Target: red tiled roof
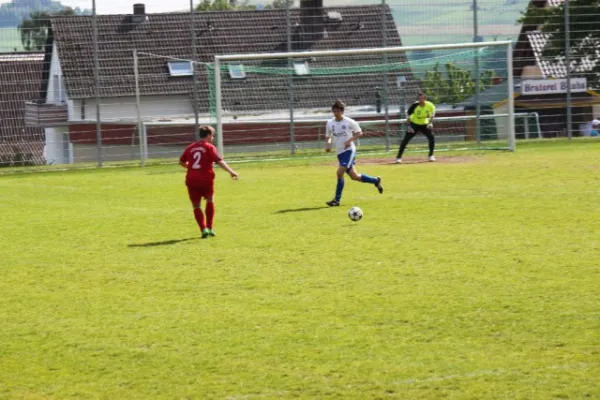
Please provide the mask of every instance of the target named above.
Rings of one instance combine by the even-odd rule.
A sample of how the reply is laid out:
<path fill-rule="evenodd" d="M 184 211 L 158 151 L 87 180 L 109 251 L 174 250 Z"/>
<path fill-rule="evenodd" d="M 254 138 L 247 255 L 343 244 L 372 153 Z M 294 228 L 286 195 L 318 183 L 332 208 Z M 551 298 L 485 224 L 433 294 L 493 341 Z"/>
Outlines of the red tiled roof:
<path fill-rule="evenodd" d="M 191 60 L 190 13 L 171 13 L 167 14 L 149 14 L 146 21 L 135 24 L 131 22 L 131 15 L 100 15 L 97 20 L 98 30 L 101 97 L 135 96 L 133 50 L 164 56 L 153 57 L 143 54 L 139 57 L 140 91 L 142 95 L 192 94 L 192 77 L 169 77 L 166 57 Z M 224 11 L 195 13 L 196 51 L 199 62 L 213 62 L 215 54 L 283 52 L 287 49 L 286 17 L 284 9 L 254 11 Z M 299 8 L 291 10 L 293 50 L 318 50 L 381 47 L 385 41 L 381 21 L 384 16 L 386 23 L 386 46 L 401 46 L 402 44 L 389 8 L 378 5 L 323 8 L 323 15 L 333 11 L 341 14 L 342 20 L 323 21 L 326 34 L 314 41 L 306 41 Z M 90 16 L 52 17 L 52 32 L 70 98 L 89 98 L 94 97 L 92 25 Z M 304 108 L 329 106 L 333 98 L 344 98 L 349 105 L 375 104 L 375 88 L 383 83 L 382 73 L 374 72 L 336 77 L 315 75 L 294 78 L 296 107 Z M 239 80 L 226 78 L 222 80 L 223 108 L 232 111 L 252 110 L 258 108 L 275 109 L 288 108 L 288 80 L 286 76 L 247 74 L 246 79 Z M 310 61 L 312 68 L 381 64 L 382 56 L 355 57 L 319 59 Z M 408 65 L 404 70 L 388 74 L 389 98 L 399 98 L 395 75 L 400 73 L 408 77 L 407 96 L 415 95 L 418 89 Z M 199 110 L 204 113 L 209 110 L 210 89 L 205 68 L 198 68 Z M 389 57 L 389 62 L 408 63 L 405 53 Z M 345 84 L 332 85 L 332 80 L 343 80 Z"/>
<path fill-rule="evenodd" d="M 39 93 L 40 83 L 42 77 L 43 53 L 2 53 L 0 57 L 0 157 L 14 156 L 18 152 L 25 154 L 31 154 L 31 158 L 37 163 L 43 162 L 42 153 L 44 136 L 42 128 L 27 127 L 24 120 L 25 102 L 37 97 Z"/>

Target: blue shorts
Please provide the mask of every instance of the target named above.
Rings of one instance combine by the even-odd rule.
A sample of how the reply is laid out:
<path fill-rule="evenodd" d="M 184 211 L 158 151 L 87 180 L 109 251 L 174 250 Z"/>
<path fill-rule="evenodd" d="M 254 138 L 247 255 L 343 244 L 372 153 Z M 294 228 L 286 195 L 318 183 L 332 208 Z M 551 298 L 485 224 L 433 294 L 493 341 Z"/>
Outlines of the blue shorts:
<path fill-rule="evenodd" d="M 348 170 L 349 170 L 354 166 L 355 162 L 356 154 L 356 150 L 351 149 L 337 155 L 337 157 L 339 162 L 339 166 L 344 167 Z"/>

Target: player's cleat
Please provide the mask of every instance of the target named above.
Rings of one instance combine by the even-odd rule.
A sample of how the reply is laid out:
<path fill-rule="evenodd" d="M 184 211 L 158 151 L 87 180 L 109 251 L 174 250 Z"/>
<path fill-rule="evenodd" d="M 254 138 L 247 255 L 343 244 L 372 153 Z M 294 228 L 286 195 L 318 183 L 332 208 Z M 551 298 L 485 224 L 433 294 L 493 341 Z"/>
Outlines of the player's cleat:
<path fill-rule="evenodd" d="M 340 202 L 334 199 L 334 200 L 329 201 L 325 203 L 327 205 L 331 207 L 333 207 L 340 206 Z"/>
<path fill-rule="evenodd" d="M 435 162 L 436 160 L 436 159 L 434 155 L 430 155 L 432 156 L 429 156 L 428 161 L 431 162 Z"/>
<path fill-rule="evenodd" d="M 401 164 L 402 162 L 402 158 L 397 158 L 395 161 L 396 164 Z"/>
<path fill-rule="evenodd" d="M 381 184 L 382 179 L 379 177 L 377 177 L 377 183 L 375 185 L 377 188 L 380 194 L 383 193 L 384 188 L 383 187 Z"/>
<path fill-rule="evenodd" d="M 216 234 L 214 230 L 209 228 L 208 231 L 209 236 L 213 236 L 212 237 L 216 236 Z"/>
<path fill-rule="evenodd" d="M 210 233 L 209 234 L 209 229 L 206 229 L 202 230 L 202 238 L 206 238 L 208 237 Z"/>

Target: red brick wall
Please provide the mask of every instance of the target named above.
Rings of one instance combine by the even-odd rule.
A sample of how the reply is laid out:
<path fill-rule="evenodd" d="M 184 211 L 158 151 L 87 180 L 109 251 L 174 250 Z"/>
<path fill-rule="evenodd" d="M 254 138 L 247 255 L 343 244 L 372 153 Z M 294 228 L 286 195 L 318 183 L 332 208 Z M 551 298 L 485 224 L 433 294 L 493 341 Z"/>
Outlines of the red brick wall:
<path fill-rule="evenodd" d="M 102 140 L 103 144 L 112 145 L 131 145 L 135 128 L 135 125 L 120 125 L 102 124 Z M 74 144 L 96 144 L 96 124 L 77 124 L 75 125 L 69 125 L 69 131 L 70 141 Z"/>
<path fill-rule="evenodd" d="M 238 123 L 234 124 L 224 124 L 224 145 L 257 144 L 288 142 L 290 136 L 289 125 L 279 124 L 249 124 Z M 189 126 L 166 126 L 152 126 L 147 128 L 148 144 L 153 145 L 173 145 L 190 143 L 194 140 L 193 127 Z M 107 145 L 132 145 L 133 135 L 135 131 L 135 125 L 124 125 L 102 124 L 102 142 Z M 324 139 L 325 123 L 308 123 L 296 122 L 295 127 L 295 140 L 299 142 L 320 140 Z M 76 124 L 69 127 L 71 141 L 75 144 L 96 144 L 96 124 Z M 364 126 L 365 136 L 382 136 L 385 134 L 383 125 L 375 127 Z M 395 132 L 401 128 L 397 122 L 398 114 L 390 115 L 390 129 Z M 358 121 L 381 120 L 385 117 L 381 115 L 357 118 Z M 461 113 L 439 113 L 438 116 L 451 115 L 465 115 Z M 460 121 L 457 125 L 464 126 L 464 122 Z M 136 134 L 134 144 L 138 143 Z"/>

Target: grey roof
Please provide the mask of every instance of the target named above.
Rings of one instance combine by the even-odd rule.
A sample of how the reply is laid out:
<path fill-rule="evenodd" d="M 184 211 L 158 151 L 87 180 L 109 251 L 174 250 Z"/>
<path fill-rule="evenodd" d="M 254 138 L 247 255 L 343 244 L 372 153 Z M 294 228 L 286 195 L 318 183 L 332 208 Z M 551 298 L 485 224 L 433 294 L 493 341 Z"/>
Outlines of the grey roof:
<path fill-rule="evenodd" d="M 508 97 L 508 82 L 506 79 L 504 82 L 494 85 L 484 90 L 479 93 L 479 97 L 477 100 L 477 95 L 472 96 L 455 105 L 457 107 L 472 107 L 476 106 L 478 100 L 481 105 L 490 107 L 499 102 L 506 100 Z M 518 87 L 515 86 L 515 93 L 518 93 Z"/>
<path fill-rule="evenodd" d="M 538 26 L 530 25 L 523 25 L 515 49 L 514 57 L 516 70 L 515 74 L 517 77 L 524 66 L 536 63 L 539 67 L 544 77 L 555 78 L 559 78 L 566 77 L 567 73 L 566 63 L 560 58 L 549 59 L 543 56 L 543 51 L 551 39 L 551 34 L 540 31 Z M 579 58 L 572 63 L 572 71 L 579 73 L 584 73 L 592 71 L 597 65 L 600 58 L 600 43 L 594 43 L 590 35 L 587 41 L 582 41 L 581 46 L 587 50 L 581 53 L 587 53 L 586 57 Z M 532 0 L 529 7 L 536 7 L 540 8 L 549 7 L 557 7 L 564 3 L 564 0 Z M 595 49 L 595 56 L 590 59 L 590 49 Z M 577 54 L 577 49 L 573 49 L 573 54 Z"/>
<path fill-rule="evenodd" d="M 39 93 L 44 55 L 43 53 L 2 53 L 0 59 L 0 158 L 8 157 L 12 158 L 18 152 L 22 154 L 30 154 L 32 161 L 38 163 L 42 162 L 43 136 L 43 128 L 29 127 L 25 125 L 25 102 L 37 97 Z"/>
<path fill-rule="evenodd" d="M 530 0 L 529 4 L 530 6 L 534 6 L 540 8 L 546 7 L 547 6 L 552 7 L 557 6 L 565 2 L 563 1 L 565 0 Z"/>
<path fill-rule="evenodd" d="M 140 51 L 139 64 L 140 95 L 192 94 L 192 77 L 169 77 L 166 57 L 192 60 L 190 25 L 191 13 L 170 13 L 166 14 L 147 14 L 147 21 L 132 24 L 130 15 L 102 15 L 97 17 L 100 75 L 100 97 L 135 96 L 133 49 Z M 282 52 L 287 50 L 286 16 L 284 9 L 253 11 L 225 11 L 196 13 L 194 21 L 196 38 L 196 60 L 205 63 L 213 62 L 215 54 Z M 338 12 L 342 17 L 341 21 L 327 21 L 322 18 L 324 33 L 314 40 L 307 39 L 299 9 L 291 9 L 293 51 L 381 47 L 384 43 L 384 31 L 382 27 L 382 14 L 385 18 L 386 46 L 401 46 L 401 41 L 388 7 L 378 5 L 323 8 L 323 13 Z M 92 22 L 91 16 L 52 17 L 52 37 L 56 45 L 69 96 L 74 99 L 94 97 Z M 314 75 L 294 78 L 295 106 L 303 108 L 329 106 L 334 98 L 343 98 L 349 105 L 370 104 L 375 102 L 375 88 L 384 82 L 383 74 L 379 72 L 333 76 Z M 227 74 L 222 74 L 223 107 L 232 111 L 262 108 L 288 108 L 288 79 L 281 75 L 268 76 L 248 73 L 245 80 L 230 79 Z M 310 61 L 311 68 L 365 65 L 381 63 L 382 56 L 320 58 Z M 201 112 L 208 111 L 210 94 L 206 68 L 201 65 L 198 69 L 199 108 Z M 396 86 L 396 74 L 402 74 L 408 77 L 407 91 L 416 93 L 418 88 L 410 70 L 406 65 L 402 70 L 387 74 L 391 99 L 399 97 Z M 389 56 L 389 63 L 408 63 L 405 54 Z"/>
<path fill-rule="evenodd" d="M 551 34 L 545 33 L 538 31 L 529 31 L 527 36 L 536 61 L 542 73 L 545 77 L 562 78 L 567 76 L 567 66 L 563 59 L 555 59 L 551 60 L 543 57 L 543 50 L 551 38 Z M 588 54 L 586 57 L 579 59 L 571 64 L 573 72 L 581 73 L 585 73 L 594 69 L 598 63 L 598 59 L 600 59 L 600 51 L 597 44 L 593 44 L 590 37 L 589 43 L 585 42 L 581 43 L 587 48 L 595 48 L 595 59 L 591 59 Z"/>

